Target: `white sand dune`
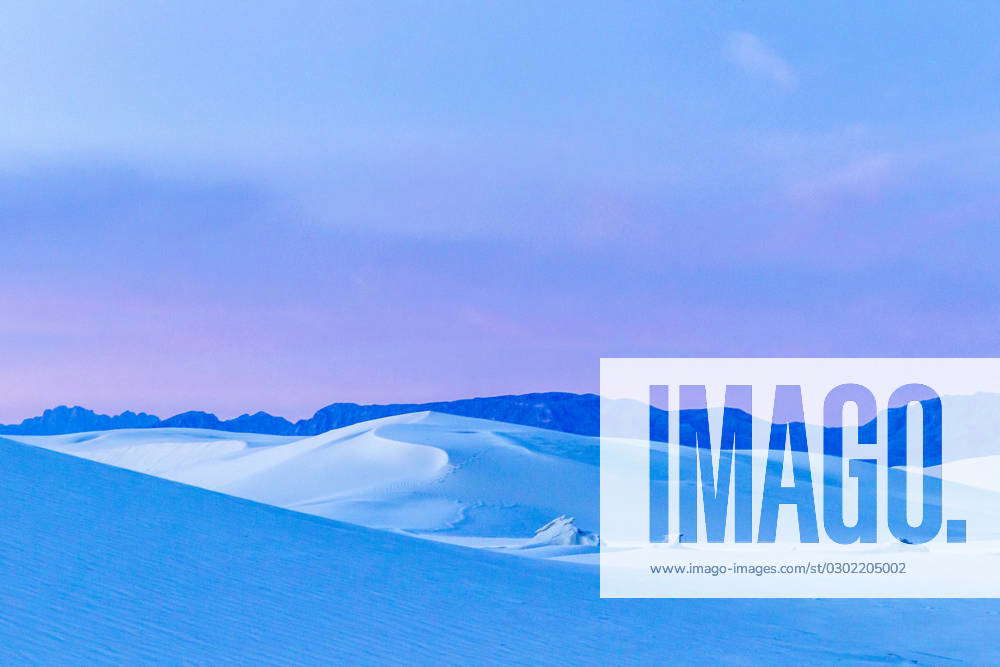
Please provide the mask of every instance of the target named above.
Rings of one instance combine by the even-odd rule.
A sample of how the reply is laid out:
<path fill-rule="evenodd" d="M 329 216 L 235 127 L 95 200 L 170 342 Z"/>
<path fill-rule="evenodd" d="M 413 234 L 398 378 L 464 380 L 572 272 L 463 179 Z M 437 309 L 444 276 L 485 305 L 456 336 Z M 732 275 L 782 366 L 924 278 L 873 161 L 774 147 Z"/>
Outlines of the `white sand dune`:
<path fill-rule="evenodd" d="M 489 551 L 465 549 L 292 512 L 0 439 L 0 511 L 5 519 L 0 542 L 0 664 L 650 664 L 668 661 L 683 664 L 807 664 L 888 662 L 997 664 L 1000 650 L 988 637 L 998 609 L 994 600 L 601 600 L 595 570 L 567 563 L 506 557 Z"/>
<path fill-rule="evenodd" d="M 598 500 L 597 439 L 490 421 L 424 412 L 372 420 L 307 438 L 231 434 L 197 429 L 123 430 L 61 436 L 17 437 L 19 441 L 104 463 L 282 507 L 377 528 L 456 536 L 530 538 L 537 529 L 560 515 L 571 515 L 580 529 L 596 532 Z"/>
<path fill-rule="evenodd" d="M 423 411 L 369 421 L 304 438 L 225 433 L 211 430 L 173 428 L 121 430 L 54 436 L 11 436 L 18 441 L 280 507 L 375 528 L 402 531 L 452 543 L 536 557 L 558 557 L 594 563 L 597 543 L 565 544 L 554 538 L 540 545 L 534 532 L 559 516 L 573 517 L 571 530 L 598 533 L 599 439 L 498 422 Z M 985 490 L 993 482 L 997 458 L 948 461 L 948 514 L 972 521 L 977 539 L 1000 540 L 991 518 L 1000 510 L 1000 495 Z M 752 460 L 740 458 L 740 465 L 754 465 L 757 489 L 761 485 L 766 451 L 755 449 Z M 794 514 L 784 513 L 781 539 L 795 539 Z M 814 476 L 822 475 L 824 456 L 815 452 L 809 457 Z"/>

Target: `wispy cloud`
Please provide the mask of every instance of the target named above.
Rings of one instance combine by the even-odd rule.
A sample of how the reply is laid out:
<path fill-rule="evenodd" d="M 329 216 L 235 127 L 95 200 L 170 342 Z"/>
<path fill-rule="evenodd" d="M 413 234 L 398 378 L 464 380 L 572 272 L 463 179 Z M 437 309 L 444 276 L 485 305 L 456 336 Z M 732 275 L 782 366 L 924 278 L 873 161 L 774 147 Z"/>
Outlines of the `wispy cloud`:
<path fill-rule="evenodd" d="M 801 180 L 793 185 L 788 192 L 789 198 L 793 203 L 815 209 L 827 209 L 841 203 L 874 200 L 898 180 L 900 166 L 893 155 L 886 153 L 878 153 L 860 158 L 833 170 L 815 177 Z"/>
<path fill-rule="evenodd" d="M 794 87 L 797 80 L 792 66 L 766 45 L 756 36 L 747 32 L 734 32 L 729 37 L 727 45 L 727 51 L 733 62 L 750 74 L 768 79 L 786 88 Z"/>

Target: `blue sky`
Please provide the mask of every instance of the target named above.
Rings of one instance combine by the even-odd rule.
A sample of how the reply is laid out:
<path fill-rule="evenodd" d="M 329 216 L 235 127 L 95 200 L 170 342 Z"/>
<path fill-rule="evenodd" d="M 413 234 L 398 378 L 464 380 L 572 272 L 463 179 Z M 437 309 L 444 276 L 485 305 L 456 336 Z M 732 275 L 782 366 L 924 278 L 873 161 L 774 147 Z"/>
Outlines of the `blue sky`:
<path fill-rule="evenodd" d="M 733 1 L 702 3 L 341 2 L 337 3 L 9 3 L 0 26 L 0 283 L 2 378 L 8 388 L 0 419 L 18 419 L 57 403 L 79 403 L 105 411 L 210 409 L 226 415 L 263 409 L 297 418 L 331 401 L 419 401 L 537 390 L 596 391 L 599 356 L 776 355 L 988 356 L 998 354 L 997 258 L 1000 162 L 1000 7 L 989 3 L 761 3 Z"/>

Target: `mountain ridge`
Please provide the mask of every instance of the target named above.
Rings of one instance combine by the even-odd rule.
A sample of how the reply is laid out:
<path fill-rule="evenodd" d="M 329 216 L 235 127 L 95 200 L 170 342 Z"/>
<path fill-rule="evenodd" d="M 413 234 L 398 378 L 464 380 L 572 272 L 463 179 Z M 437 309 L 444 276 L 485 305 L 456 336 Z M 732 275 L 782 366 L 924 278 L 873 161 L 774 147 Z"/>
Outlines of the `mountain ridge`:
<path fill-rule="evenodd" d="M 312 417 L 294 422 L 262 411 L 252 414 L 246 413 L 232 419 L 222 420 L 212 413 L 201 411 L 186 411 L 164 419 L 145 412 L 126 411 L 114 416 L 102 414 L 80 406 L 61 406 L 45 410 L 42 415 L 26 419 L 17 424 L 0 425 L 0 435 L 59 435 L 89 431 L 167 427 L 206 428 L 223 431 L 280 435 L 312 436 L 344 426 L 379 418 L 414 412 L 431 411 L 537 427 L 580 435 L 595 436 L 599 434 L 599 397 L 595 394 L 577 394 L 565 392 L 536 392 L 536 393 L 482 397 L 425 403 L 380 404 L 332 403 L 317 410 Z"/>

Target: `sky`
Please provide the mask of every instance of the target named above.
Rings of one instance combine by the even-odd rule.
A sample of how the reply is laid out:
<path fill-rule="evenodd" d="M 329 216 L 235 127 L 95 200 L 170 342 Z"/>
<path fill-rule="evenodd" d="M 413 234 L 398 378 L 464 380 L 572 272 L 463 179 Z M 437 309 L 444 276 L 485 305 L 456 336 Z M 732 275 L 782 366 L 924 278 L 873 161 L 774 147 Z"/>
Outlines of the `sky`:
<path fill-rule="evenodd" d="M 333 401 L 416 402 L 534 391 L 596 391 L 601 356 L 997 356 L 1000 352 L 1000 269 L 1000 5 L 987 2 L 486 2 L 68 2 L 3 3 L 0 54 L 0 378 L 6 386 L 0 420 L 16 421 L 58 404 L 79 404 L 104 412 L 210 410 L 224 417 L 262 410 L 298 419 Z"/>

